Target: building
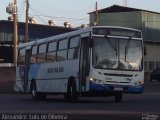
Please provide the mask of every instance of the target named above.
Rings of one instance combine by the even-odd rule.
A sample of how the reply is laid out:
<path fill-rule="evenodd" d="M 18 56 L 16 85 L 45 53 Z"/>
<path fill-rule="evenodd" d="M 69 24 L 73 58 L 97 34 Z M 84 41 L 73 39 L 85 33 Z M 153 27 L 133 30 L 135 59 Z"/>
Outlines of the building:
<path fill-rule="evenodd" d="M 90 24 L 91 26 L 94 25 L 94 20 L 95 22 L 96 17 L 98 17 L 98 25 L 120 26 L 125 27 L 129 27 L 138 29 L 142 31 L 144 39 L 144 50 L 145 54 L 144 61 L 145 61 L 144 64 L 146 75 L 150 72 L 154 70 L 155 68 L 160 67 L 160 53 L 159 55 L 160 47 L 160 13 L 151 11 L 133 8 L 116 5 L 113 5 L 113 6 L 99 10 L 98 11 L 98 15 L 96 15 L 96 11 L 89 13 L 90 15 Z"/>
<path fill-rule="evenodd" d="M 1 20 L 0 23 L 0 65 L 1 67 L 6 66 L 11 66 L 13 62 L 13 21 L 9 21 Z M 29 24 L 28 29 L 29 33 L 29 41 L 31 41 L 35 40 L 52 36 L 67 32 L 74 30 L 73 28 L 60 27 L 48 25 L 36 24 Z M 18 22 L 18 43 L 26 41 L 25 40 L 25 23 L 21 22 Z"/>

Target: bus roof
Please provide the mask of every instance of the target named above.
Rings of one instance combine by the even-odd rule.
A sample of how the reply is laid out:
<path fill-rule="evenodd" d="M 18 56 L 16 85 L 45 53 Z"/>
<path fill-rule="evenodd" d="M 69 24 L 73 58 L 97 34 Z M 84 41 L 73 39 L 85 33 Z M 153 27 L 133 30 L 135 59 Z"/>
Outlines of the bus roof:
<path fill-rule="evenodd" d="M 88 27 L 84 29 L 75 30 L 70 32 L 65 33 L 53 36 L 41 39 L 40 39 L 33 41 L 25 43 L 23 43 L 19 44 L 19 48 L 24 48 L 22 47 L 30 48 L 31 46 L 43 43 L 48 42 L 55 40 L 55 41 L 59 39 L 61 39 L 72 36 L 76 36 L 76 35 L 85 33 L 90 32 L 91 32 L 93 28 L 113 28 L 127 30 L 131 30 L 139 32 L 141 32 L 141 31 L 137 29 L 124 27 L 114 26 L 91 26 L 93 27 Z"/>

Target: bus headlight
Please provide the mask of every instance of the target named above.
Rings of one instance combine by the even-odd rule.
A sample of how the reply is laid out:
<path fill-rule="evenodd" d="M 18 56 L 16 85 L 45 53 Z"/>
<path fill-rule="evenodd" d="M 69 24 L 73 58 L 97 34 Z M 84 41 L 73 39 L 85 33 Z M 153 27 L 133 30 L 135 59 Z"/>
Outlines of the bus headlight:
<path fill-rule="evenodd" d="M 95 83 L 101 84 L 105 84 L 104 83 L 102 80 L 93 78 L 90 78 L 89 80 Z"/>
<path fill-rule="evenodd" d="M 88 80 L 93 81 L 94 81 L 94 78 L 91 78 Z"/>
<path fill-rule="evenodd" d="M 97 82 L 97 79 L 91 77 L 89 80 L 93 82 Z"/>

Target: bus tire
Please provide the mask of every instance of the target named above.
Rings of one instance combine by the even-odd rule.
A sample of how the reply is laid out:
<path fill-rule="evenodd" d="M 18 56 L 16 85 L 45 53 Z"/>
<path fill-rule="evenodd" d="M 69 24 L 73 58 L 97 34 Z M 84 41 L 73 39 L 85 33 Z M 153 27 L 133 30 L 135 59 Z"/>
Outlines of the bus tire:
<path fill-rule="evenodd" d="M 115 102 L 122 102 L 122 93 L 120 92 L 121 93 L 116 93 L 115 96 Z"/>
<path fill-rule="evenodd" d="M 69 80 L 67 87 L 67 92 L 64 96 L 67 101 L 72 102 L 77 102 L 78 101 L 78 97 L 77 90 L 76 83 L 74 79 L 70 79 L 72 80 Z"/>
<path fill-rule="evenodd" d="M 32 97 L 32 99 L 35 100 L 44 100 L 46 98 L 46 94 L 45 93 L 41 93 L 37 92 L 37 90 L 36 83 L 34 82 L 32 83 L 31 84 L 30 90 Z"/>

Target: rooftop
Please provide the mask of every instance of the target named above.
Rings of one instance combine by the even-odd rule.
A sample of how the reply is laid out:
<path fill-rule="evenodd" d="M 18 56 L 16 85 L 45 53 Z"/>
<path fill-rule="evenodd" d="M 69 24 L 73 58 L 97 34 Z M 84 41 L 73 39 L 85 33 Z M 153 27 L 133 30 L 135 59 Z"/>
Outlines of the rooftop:
<path fill-rule="evenodd" d="M 55 28 L 60 29 L 73 30 L 75 30 L 75 28 L 68 28 L 61 26 L 51 26 L 48 24 L 49 25 L 34 23 L 36 24 L 30 23 L 29 22 L 29 26 L 34 27 L 41 27 L 46 28 L 50 29 L 48 28 L 53 29 L 57 29 Z M 13 24 L 13 21 L 5 20 L 0 20 L 0 24 Z M 25 22 L 18 22 L 18 24 L 23 25 L 25 25 Z"/>
<path fill-rule="evenodd" d="M 98 10 L 99 13 L 111 13 L 124 12 L 130 12 L 139 11 L 150 12 L 151 13 L 160 14 L 159 12 L 157 12 L 146 10 L 134 8 L 128 7 L 118 5 L 114 5 L 103 9 Z M 89 14 L 94 13 L 97 11 L 92 11 L 94 12 L 90 12 Z"/>

